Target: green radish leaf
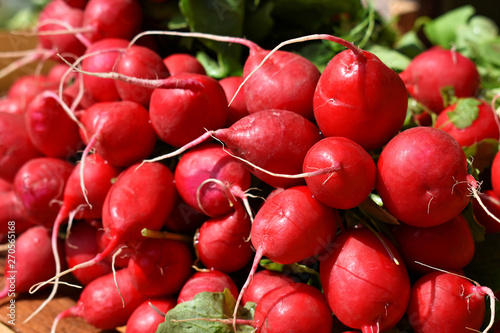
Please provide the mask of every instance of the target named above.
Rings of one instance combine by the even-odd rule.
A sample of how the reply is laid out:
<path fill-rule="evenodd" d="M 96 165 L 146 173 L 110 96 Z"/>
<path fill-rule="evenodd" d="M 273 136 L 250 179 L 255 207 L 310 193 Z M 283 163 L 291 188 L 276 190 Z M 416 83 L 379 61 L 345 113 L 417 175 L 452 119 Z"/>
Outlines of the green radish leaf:
<path fill-rule="evenodd" d="M 410 30 L 399 38 L 394 45 L 394 49 L 403 54 L 411 58 L 413 58 L 425 50 L 425 46 L 418 36 L 417 32 L 413 30 Z"/>
<path fill-rule="evenodd" d="M 196 295 L 193 300 L 179 304 L 167 312 L 164 322 L 159 325 L 156 333 L 210 333 L 214 332 L 219 333 L 234 333 L 233 328 L 231 323 L 223 323 L 212 321 L 202 320 L 205 319 L 231 319 L 236 302 L 235 298 L 227 288 L 222 293 L 203 292 Z M 256 305 L 253 303 L 240 309 L 237 319 L 252 319 L 253 315 L 253 310 L 249 307 Z M 237 325 L 237 333 L 249 333 L 255 329 L 248 325 Z M 201 320 L 192 320 L 197 318 Z"/>
<path fill-rule="evenodd" d="M 478 118 L 479 112 L 479 105 L 481 105 L 480 101 L 474 98 L 461 98 L 457 100 L 455 110 L 448 112 L 448 116 L 450 121 L 452 122 L 454 126 L 460 129 L 464 129 L 471 126 L 474 121 Z"/>
<path fill-rule="evenodd" d="M 451 48 L 457 38 L 457 27 L 463 24 L 466 24 L 475 12 L 473 5 L 466 5 L 450 11 L 440 16 L 435 19 L 424 24 L 423 29 L 426 36 L 432 44 L 441 46 L 447 49 Z"/>
<path fill-rule="evenodd" d="M 478 50 L 479 56 L 482 60 L 495 66 L 500 67 L 500 36 L 483 42 L 478 45 Z"/>
<path fill-rule="evenodd" d="M 180 0 L 179 7 L 187 22 L 191 31 L 201 32 L 227 36 L 235 36 L 239 37 L 243 35 L 245 7 L 245 2 L 238 0 L 223 0 L 203 2 L 191 0 Z M 217 70 L 210 70 L 216 67 L 209 67 L 207 71 L 209 76 L 220 78 L 231 75 L 241 69 L 241 58 L 242 46 L 237 44 L 223 43 L 207 39 L 200 39 L 201 42 L 212 51 L 217 54 L 218 65 Z"/>
<path fill-rule="evenodd" d="M 409 57 L 395 50 L 379 45 L 372 45 L 365 48 L 365 50 L 370 52 L 374 54 L 386 65 L 397 72 L 401 72 L 407 67 L 411 60 Z"/>
<path fill-rule="evenodd" d="M 472 167 L 480 174 L 490 167 L 492 163 L 495 156 L 499 150 L 499 141 L 495 139 L 485 139 L 472 145 L 468 147 L 464 147 L 464 151 L 468 160 L 472 160 Z"/>
<path fill-rule="evenodd" d="M 268 270 L 279 272 L 288 275 L 290 274 L 302 281 L 306 281 L 307 279 L 307 284 L 317 287 L 319 289 L 321 289 L 321 284 L 319 275 L 318 271 L 312 268 L 302 264 L 296 263 L 286 265 L 273 262 L 272 260 L 266 259 L 262 259 L 259 263 L 260 266 Z"/>

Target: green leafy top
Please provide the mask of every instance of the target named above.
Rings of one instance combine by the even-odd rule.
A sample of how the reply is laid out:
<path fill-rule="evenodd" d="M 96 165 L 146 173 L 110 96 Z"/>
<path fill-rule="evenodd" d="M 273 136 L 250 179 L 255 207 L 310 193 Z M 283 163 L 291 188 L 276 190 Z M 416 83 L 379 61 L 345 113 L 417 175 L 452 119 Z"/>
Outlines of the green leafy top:
<path fill-rule="evenodd" d="M 478 99 L 474 98 L 460 98 L 456 101 L 455 108 L 447 113 L 448 117 L 455 127 L 460 129 L 464 129 L 471 126 L 478 117 L 479 113 L 479 106 L 481 103 Z"/>
<path fill-rule="evenodd" d="M 172 309 L 168 311 L 165 318 L 165 322 L 159 325 L 156 333 L 234 333 L 232 324 L 225 322 L 218 322 L 213 320 L 221 319 L 224 320 L 231 319 L 235 308 L 236 300 L 229 290 L 225 288 L 225 291 L 220 293 L 204 292 L 197 294 L 193 300 L 181 303 L 177 305 Z M 250 303 L 241 308 L 238 314 L 238 319 L 244 319 L 251 320 L 253 316 L 253 311 L 254 303 Z M 247 325 L 237 325 L 237 332 L 241 333 L 252 332 L 254 327 Z"/>

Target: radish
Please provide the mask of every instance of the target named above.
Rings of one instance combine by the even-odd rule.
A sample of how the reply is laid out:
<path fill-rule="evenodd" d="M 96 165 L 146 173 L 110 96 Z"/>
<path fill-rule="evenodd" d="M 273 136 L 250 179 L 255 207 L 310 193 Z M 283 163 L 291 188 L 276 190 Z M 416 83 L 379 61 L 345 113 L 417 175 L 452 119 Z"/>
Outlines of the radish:
<path fill-rule="evenodd" d="M 65 241 L 65 258 L 69 269 L 77 265 L 95 257 L 99 253 L 99 249 L 97 241 L 97 229 L 86 222 L 77 222 L 72 228 Z M 102 261 L 92 266 L 73 271 L 73 274 L 78 281 L 84 285 L 88 285 L 92 281 L 99 277 L 112 272 L 111 264 L 105 261 Z"/>
<path fill-rule="evenodd" d="M 252 326 L 256 328 L 256 332 L 262 333 L 281 332 L 321 332 L 328 333 L 332 332 L 333 326 L 333 320 L 331 311 L 326 301 L 325 297 L 319 290 L 312 286 L 302 283 L 290 283 L 274 289 L 263 295 L 256 307 Z"/>
<path fill-rule="evenodd" d="M 193 258 L 190 246 L 184 242 L 175 240 L 165 239 L 146 239 L 140 242 L 128 264 L 127 268 L 131 278 L 131 282 L 138 291 L 149 297 L 156 297 L 171 296 L 179 292 L 192 273 L 192 266 Z"/>
<path fill-rule="evenodd" d="M 227 288 L 235 298 L 238 296 L 238 290 L 236 285 L 230 276 L 222 272 L 215 270 L 208 270 L 206 271 L 200 271 L 191 276 L 183 286 L 178 295 L 177 304 L 189 301 L 193 299 L 196 294 L 203 292 L 222 292 Z"/>
<path fill-rule="evenodd" d="M 81 317 L 88 323 L 99 329 L 106 330 L 110 330 L 126 324 L 129 318 L 135 309 L 147 299 L 147 297 L 138 292 L 132 285 L 126 269 L 116 271 L 116 275 L 111 273 L 100 277 L 85 286 L 76 305 L 59 313 L 54 320 L 51 333 L 55 333 L 59 321 L 68 317 Z M 115 280 L 118 286 L 119 290 L 116 289 Z"/>
<path fill-rule="evenodd" d="M 245 103 L 244 90 L 239 91 L 237 95 L 236 93 L 243 82 L 244 78 L 240 76 L 232 76 L 228 77 L 218 80 L 224 91 L 229 104 L 230 103 L 228 111 L 228 118 L 225 126 L 230 126 L 240 119 L 249 114 L 248 110 Z"/>
<path fill-rule="evenodd" d="M 171 309 L 175 307 L 177 301 L 173 298 L 153 298 L 155 299 L 150 299 L 144 302 L 136 308 L 129 318 L 126 325 L 125 333 L 155 333 L 159 325 L 165 321 L 164 315 Z M 161 315 L 158 311 L 162 313 Z"/>
<path fill-rule="evenodd" d="M 30 139 L 35 147 L 46 156 L 64 159 L 72 156 L 81 148 L 82 142 L 80 137 L 78 124 L 71 118 L 70 118 L 61 105 L 58 100 L 54 99 L 52 95 L 41 93 L 28 105 L 25 115 L 26 125 Z M 66 96 L 63 96 L 63 103 L 69 104 L 73 101 Z"/>
<path fill-rule="evenodd" d="M 179 147 L 187 143 L 201 135 L 207 130 L 213 130 L 224 126 L 227 119 L 227 101 L 223 90 L 218 81 L 205 75 L 189 73 L 184 73 L 171 77 L 181 82 L 189 80 L 199 82 L 204 88 L 194 90 L 192 89 L 156 89 L 152 92 L 149 111 L 152 125 L 160 139 L 172 146 Z"/>
<path fill-rule="evenodd" d="M 60 203 L 63 198 L 63 192 L 67 181 L 74 167 L 71 163 L 58 159 L 50 157 L 40 157 L 31 159 L 22 166 L 18 171 L 14 180 L 14 191 L 24 207 L 26 215 L 33 223 L 48 226 L 52 226 L 60 208 Z"/>
<path fill-rule="evenodd" d="M 136 45 L 132 45 L 123 53 L 118 57 L 115 69 L 118 74 L 124 75 L 130 77 L 144 79 L 163 79 L 168 78 L 170 74 L 161 57 L 154 51 L 146 47 Z M 134 101 L 145 107 L 149 105 L 153 89 L 125 82 L 119 80 L 115 80 L 115 84 L 118 94 L 122 100 Z"/>
<path fill-rule="evenodd" d="M 373 150 L 381 147 L 389 141 L 401 129 L 406 116 L 408 99 L 406 89 L 398 74 L 384 64 L 372 53 L 358 49 L 350 44 L 345 44 L 349 49 L 341 52 L 332 58 L 322 73 L 317 85 L 313 100 L 314 110 L 314 116 L 321 131 L 325 137 L 336 136 L 343 136 L 357 143 L 367 150 Z"/>
<path fill-rule="evenodd" d="M 248 288 L 242 297 L 242 305 L 246 304 L 247 302 L 251 302 L 258 303 L 265 294 L 272 290 L 283 286 L 289 284 L 296 282 L 293 278 L 279 272 L 267 270 L 260 270 L 262 271 L 257 271 L 253 277 L 252 281 L 249 285 Z"/>
<path fill-rule="evenodd" d="M 463 215 L 459 215 L 447 222 L 431 227 L 418 227 L 402 224 L 396 227 L 393 234 L 399 246 L 399 251 L 404 260 L 407 268 L 415 272 L 424 273 L 429 272 L 429 268 L 415 262 L 419 262 L 445 270 L 457 271 L 465 267 L 473 258 L 475 249 L 475 245 L 471 230 L 467 221 Z"/>
<path fill-rule="evenodd" d="M 434 127 L 438 128 L 450 134 L 463 147 L 471 146 L 485 139 L 493 139 L 498 141 L 500 137 L 499 126 L 497 122 L 497 117 L 494 111 L 489 104 L 483 100 L 472 97 L 467 98 L 461 98 L 448 107 L 441 111 L 435 122 Z"/>
<path fill-rule="evenodd" d="M 341 223 L 338 211 L 316 200 L 307 186 L 297 186 L 286 189 L 275 195 L 264 203 L 257 213 L 251 229 L 251 242 L 256 251 L 253 263 L 248 277 L 239 294 L 233 319 L 236 319 L 236 311 L 243 295 L 246 291 L 256 271 L 260 260 L 264 256 L 276 263 L 285 264 L 295 263 L 313 256 L 321 255 L 334 239 L 338 227 Z"/>
<path fill-rule="evenodd" d="M 246 162 L 253 174 L 266 183 L 274 187 L 288 187 L 303 184 L 303 179 L 290 177 L 283 177 L 283 174 L 295 175 L 301 172 L 304 158 L 309 148 L 322 138 L 317 127 L 313 123 L 296 113 L 290 111 L 272 109 L 253 113 L 241 119 L 228 128 L 210 131 L 175 151 L 150 160 L 148 162 L 156 161 L 175 156 L 213 136 L 227 145 L 231 154 Z M 327 172 L 329 169 L 319 171 Z M 280 174 L 274 176 L 275 172 Z"/>
<path fill-rule="evenodd" d="M 411 295 L 407 311 L 408 318 L 409 322 L 415 333 L 432 332 L 442 331 L 443 332 L 470 332 L 471 330 L 478 331 L 482 326 L 485 316 L 485 296 L 489 295 L 491 299 L 492 320 L 484 331 L 486 333 L 493 323 L 494 315 L 494 297 L 493 293 L 489 288 L 480 286 L 473 282 L 463 277 L 447 272 L 438 271 L 424 275 L 413 284 L 411 291 Z"/>
<path fill-rule="evenodd" d="M 435 226 L 450 220 L 463 211 L 469 202 L 469 188 L 477 186 L 475 180 L 468 174 L 465 154 L 458 142 L 446 132 L 438 129 L 427 127 L 415 127 L 403 131 L 390 141 L 382 151 L 378 160 L 378 174 L 376 188 L 383 202 L 384 207 L 399 220 L 410 225 L 426 227 Z"/>
<path fill-rule="evenodd" d="M 243 268 L 252 258 L 254 253 L 252 248 L 248 239 L 251 229 L 251 221 L 249 216 L 245 211 L 241 203 L 234 202 L 234 212 L 221 217 L 212 218 L 203 223 L 195 237 L 195 246 L 196 252 L 201 262 L 206 268 L 220 271 L 226 273 L 233 273 Z"/>
<path fill-rule="evenodd" d="M 209 216 L 223 216 L 233 211 L 233 202 L 238 198 L 245 199 L 245 192 L 250 187 L 251 181 L 251 175 L 244 164 L 228 155 L 220 145 L 208 143 L 196 147 L 182 156 L 177 164 L 174 174 L 177 190 L 182 199 L 193 208 Z"/>
<path fill-rule="evenodd" d="M 0 178 L 10 182 L 12 182 L 18 170 L 31 159 L 42 157 L 42 153 L 34 146 L 30 139 L 25 123 L 24 116 L 19 114 L 12 114 L 0 112 Z"/>
<path fill-rule="evenodd" d="M 126 39 L 114 38 L 105 38 L 91 44 L 87 49 L 81 63 L 82 70 L 99 73 L 100 72 L 109 72 L 114 69 L 120 55 L 118 51 L 119 49 L 123 49 L 123 53 L 128 45 L 128 41 Z M 85 88 L 96 101 L 115 101 L 120 99 L 114 80 L 101 78 L 88 75 L 83 75 L 83 81 Z"/>
<path fill-rule="evenodd" d="M 135 102 L 129 101 L 117 101 L 113 102 L 102 102 L 96 103 L 86 110 L 81 117 L 81 122 L 87 131 L 80 130 L 81 138 L 88 144 L 82 157 L 83 159 L 90 149 L 94 148 L 101 157 L 112 165 L 119 167 L 127 167 L 145 158 L 149 157 L 153 150 L 156 143 L 156 136 L 150 122 L 147 109 Z"/>
<path fill-rule="evenodd" d="M 12 223 L 8 225 L 12 228 L 8 233 L 8 247 L 5 264 L 5 276 L 6 282 L 3 288 L 0 292 L 0 299 L 7 297 L 15 298 L 18 294 L 26 293 L 30 288 L 34 284 L 50 277 L 55 273 L 55 268 L 56 264 L 52 254 L 50 236 L 50 230 L 43 226 L 38 225 L 31 227 L 16 237 L 17 229 L 17 225 Z M 59 243 L 58 249 L 62 254 L 63 248 L 62 243 Z"/>
<path fill-rule="evenodd" d="M 91 43 L 101 39 L 108 38 L 115 38 L 130 39 L 139 32 L 142 22 L 142 9 L 138 1 L 134 0 L 89 0 L 83 11 L 83 22 L 82 26 L 86 27 L 89 31 L 84 34 Z"/>
<path fill-rule="evenodd" d="M 164 58 L 163 61 L 171 75 L 175 75 L 185 73 L 194 73 L 199 74 L 206 75 L 205 69 L 201 63 L 193 56 L 187 53 L 174 53 Z"/>
<path fill-rule="evenodd" d="M 377 236 L 370 230 L 364 228 L 343 230 L 334 240 L 330 247 L 320 259 L 320 279 L 325 295 L 334 314 L 343 324 L 366 333 L 385 331 L 395 326 L 405 313 L 408 304 L 410 292 L 410 283 L 407 271 L 396 248 L 389 240 L 382 236 Z"/>
<path fill-rule="evenodd" d="M 444 49 L 438 46 L 434 46 L 416 56 L 407 67 L 400 75 L 405 84 L 409 94 L 422 104 L 435 113 L 440 113 L 445 107 L 442 95 L 442 89 L 447 88 L 452 88 L 454 97 L 473 97 L 477 95 L 480 87 L 480 76 L 474 62 L 462 55 L 457 51 Z"/>
<path fill-rule="evenodd" d="M 335 167 L 331 173 L 309 177 L 305 178 L 307 185 L 316 199 L 329 206 L 339 209 L 350 209 L 356 207 L 366 200 L 375 186 L 376 176 L 377 172 L 375 163 L 372 158 L 365 149 L 353 141 L 343 137 L 328 137 L 321 140 L 310 148 L 304 160 L 304 164 L 303 169 L 304 173 L 311 172 L 320 169 L 326 169 L 330 167 Z"/>

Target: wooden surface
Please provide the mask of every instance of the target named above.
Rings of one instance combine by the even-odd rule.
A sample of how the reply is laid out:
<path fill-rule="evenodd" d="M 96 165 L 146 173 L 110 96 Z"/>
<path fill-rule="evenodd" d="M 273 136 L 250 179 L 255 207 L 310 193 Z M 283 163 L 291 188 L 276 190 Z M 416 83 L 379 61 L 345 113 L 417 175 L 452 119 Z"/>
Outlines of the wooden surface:
<path fill-rule="evenodd" d="M 44 290 L 40 291 L 35 294 L 26 294 L 18 295 L 15 302 L 16 308 L 16 318 L 14 326 L 8 324 L 10 318 L 8 317 L 9 311 L 8 307 L 10 299 L 5 299 L 0 302 L 0 333 L 49 333 L 54 319 L 59 313 L 75 305 L 78 298 L 78 289 L 66 286 L 60 286 L 56 298 L 49 303 L 43 310 L 27 323 L 22 323 L 26 318 L 37 309 L 40 304 L 46 299 L 50 292 L 49 290 Z M 124 327 L 117 330 L 105 331 L 97 329 L 86 323 L 83 319 L 71 317 L 61 320 L 58 324 L 56 333 L 109 333 L 126 332 Z M 2 255 L 0 258 L 0 289 L 3 288 L 5 282 L 4 275 L 4 267 L 5 259 Z"/>

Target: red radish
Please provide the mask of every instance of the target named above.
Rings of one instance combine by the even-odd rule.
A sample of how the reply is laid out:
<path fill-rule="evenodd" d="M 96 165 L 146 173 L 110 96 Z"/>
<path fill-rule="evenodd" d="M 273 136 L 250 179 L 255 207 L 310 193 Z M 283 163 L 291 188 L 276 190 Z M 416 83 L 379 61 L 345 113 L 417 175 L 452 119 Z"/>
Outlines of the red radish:
<path fill-rule="evenodd" d="M 32 159 L 25 163 L 18 171 L 14 180 L 14 191 L 23 205 L 27 216 L 33 223 L 51 226 L 54 222 L 58 213 L 63 195 L 64 188 L 74 166 L 68 162 L 59 159 L 48 157 L 41 157 Z"/>
<path fill-rule="evenodd" d="M 295 112 L 310 120 L 313 120 L 312 101 L 314 91 L 320 75 L 318 68 L 309 60 L 293 52 L 281 51 L 273 52 L 272 56 L 269 51 L 263 49 L 253 42 L 244 38 L 221 36 L 210 34 L 191 32 L 186 33 L 171 31 L 160 32 L 156 31 L 146 31 L 135 36 L 131 43 L 136 41 L 144 35 L 157 34 L 203 38 L 224 42 L 241 44 L 250 48 L 250 53 L 244 65 L 243 76 L 247 79 L 244 88 L 246 107 L 250 113 L 256 112 L 267 109 L 282 109 Z M 269 61 L 262 65 L 261 61 L 269 56 Z M 254 75 L 249 75 L 256 71 L 259 64 L 258 72 Z"/>
<path fill-rule="evenodd" d="M 84 16 L 84 12 L 80 9 L 71 7 L 62 0 L 51 0 L 44 8 L 39 15 L 37 27 L 38 38 L 43 49 L 52 51 L 55 55 L 56 52 L 63 55 L 69 54 L 78 57 L 84 53 L 86 45 L 83 43 L 87 41 L 80 39 L 77 30 L 82 27 Z M 62 32 L 67 31 L 71 33 L 45 34 L 49 32 Z"/>
<path fill-rule="evenodd" d="M 486 287 L 482 287 L 477 285 L 465 278 L 454 274 L 439 271 L 426 274 L 414 283 L 411 290 L 411 295 L 407 311 L 408 318 L 409 322 L 415 333 L 432 332 L 450 332 L 463 333 L 470 332 L 471 330 L 478 331 L 481 327 L 485 318 L 485 296 L 488 295 L 494 299 L 493 292 Z M 489 331 L 486 328 L 484 332 Z M 491 327 L 492 323 L 488 326 Z"/>
<path fill-rule="evenodd" d="M 133 284 L 138 291 L 149 297 L 157 297 L 170 296 L 178 293 L 191 275 L 193 259 L 190 244 L 181 241 L 165 239 L 145 239 L 137 246 L 134 254 L 130 260 L 127 268 Z"/>
<path fill-rule="evenodd" d="M 478 93 L 480 85 L 480 76 L 474 62 L 462 55 L 457 51 L 444 49 L 438 46 L 435 46 L 417 55 L 400 75 L 406 86 L 409 94 L 422 104 L 436 113 L 440 113 L 445 107 L 441 90 L 444 88 L 453 88 L 453 92 L 456 97 L 474 97 Z"/>
<path fill-rule="evenodd" d="M 116 38 L 131 39 L 134 35 L 138 33 L 142 23 L 142 9 L 137 0 L 89 0 L 83 11 L 83 26 L 91 30 L 84 35 L 92 42 L 106 38 Z"/>
<path fill-rule="evenodd" d="M 11 228 L 7 234 L 8 244 L 5 266 L 5 275 L 6 282 L 3 288 L 0 292 L 0 299 L 7 297 L 17 297 L 17 295 L 27 292 L 33 284 L 44 280 L 53 276 L 55 269 L 55 262 L 52 254 L 50 236 L 50 230 L 43 226 L 35 226 L 31 227 L 16 237 L 17 231 L 16 224 L 9 224 Z M 63 247 L 59 246 L 59 251 L 63 251 Z"/>
<path fill-rule="evenodd" d="M 405 86 L 398 74 L 384 64 L 372 53 L 350 47 L 350 49 L 337 54 L 328 64 L 322 73 L 317 85 L 313 100 L 314 110 L 314 116 L 321 131 L 325 137 L 336 136 L 343 136 L 359 144 L 368 151 L 382 147 L 401 129 L 406 116 L 408 99 Z"/>
<path fill-rule="evenodd" d="M 227 119 L 227 101 L 223 90 L 218 81 L 205 75 L 186 73 L 171 77 L 181 82 L 190 80 L 199 82 L 204 88 L 194 90 L 188 89 L 155 89 L 151 95 L 150 108 L 150 116 L 152 125 L 160 139 L 176 148 L 186 144 L 201 135 L 207 130 L 214 130 L 224 126 Z"/>
<path fill-rule="evenodd" d="M 31 141 L 25 124 L 24 116 L 19 114 L 0 113 L 0 178 L 10 182 L 12 182 L 17 172 L 21 166 L 33 158 L 37 158 L 42 156 L 41 152 L 37 150 Z"/>
<path fill-rule="evenodd" d="M 250 218 L 240 202 L 234 202 L 234 212 L 230 213 L 225 216 L 210 219 L 203 223 L 195 237 L 195 245 L 196 251 L 201 262 L 206 268 L 220 271 L 229 274 L 237 271 L 243 268 L 252 258 L 254 253 L 252 248 L 248 239 L 251 229 L 251 223 Z"/>
<path fill-rule="evenodd" d="M 82 70 L 97 73 L 113 71 L 120 55 L 117 49 L 123 49 L 123 53 L 128 45 L 128 41 L 124 39 L 114 38 L 105 38 L 91 44 L 87 49 L 81 63 Z M 88 75 L 83 75 L 83 81 L 85 88 L 96 101 L 115 101 L 120 99 L 114 80 L 110 79 L 105 79 Z"/>
<path fill-rule="evenodd" d="M 487 214 L 475 197 L 472 202 L 474 215 L 479 224 L 485 227 L 485 233 L 495 233 L 500 232 L 500 223 Z M 496 194 L 493 190 L 485 190 L 481 195 L 481 199 L 483 203 L 492 214 L 499 218 L 500 218 L 500 200 Z"/>
<path fill-rule="evenodd" d="M 186 203 L 178 196 L 177 200 L 175 204 L 172 212 L 167 219 L 165 223 L 165 227 L 170 231 L 178 233 L 186 233 L 193 234 L 200 226 L 201 228 L 202 223 L 208 219 L 208 216 L 194 209 Z"/>
<path fill-rule="evenodd" d="M 382 236 L 377 236 L 371 231 L 365 228 L 345 230 L 334 239 L 330 249 L 325 252 L 320 261 L 320 272 L 321 284 L 329 304 L 334 314 L 341 322 L 349 327 L 360 330 L 365 333 L 380 332 L 385 331 L 395 326 L 405 313 L 410 293 L 410 283 L 407 271 L 394 245 L 387 239 Z"/>
<path fill-rule="evenodd" d="M 488 103 L 482 100 L 471 97 L 469 98 L 461 98 L 441 112 L 437 118 L 434 127 L 438 128 L 450 134 L 463 147 L 471 146 L 485 139 L 492 139 L 499 140 L 500 135 L 499 128 L 497 121 L 497 117 L 494 111 Z"/>
<path fill-rule="evenodd" d="M 329 206 L 339 209 L 350 209 L 356 207 L 366 200 L 375 186 L 376 176 L 376 165 L 372 158 L 365 149 L 353 141 L 343 137 L 329 137 L 321 140 L 311 147 L 304 160 L 304 164 L 303 169 L 304 173 L 311 172 L 320 169 L 325 169 L 330 167 L 334 167 L 333 171 L 327 174 L 319 175 L 305 178 L 307 185 L 316 199 Z"/>
<path fill-rule="evenodd" d="M 237 309 L 243 295 L 246 291 L 256 271 L 260 260 L 264 256 L 277 263 L 284 264 L 295 263 L 313 256 L 319 255 L 328 248 L 329 244 L 333 241 L 338 227 L 341 223 L 338 211 L 316 200 L 307 186 L 296 186 L 284 190 L 266 201 L 256 214 L 251 230 L 251 242 L 256 251 L 251 270 L 245 283 L 241 289 L 236 305 Z M 233 318 L 236 318 L 236 309 Z"/>
<path fill-rule="evenodd" d="M 265 294 L 270 291 L 276 288 L 289 284 L 296 282 L 294 279 L 282 273 L 274 271 L 266 270 L 262 270 L 257 272 L 256 272 L 253 278 L 246 291 L 242 297 L 242 305 L 246 304 L 247 302 L 251 302 L 258 303 Z"/>
<path fill-rule="evenodd" d="M 399 245 L 399 251 L 405 262 L 407 268 L 415 272 L 424 273 L 429 272 L 429 268 L 415 262 L 419 262 L 448 271 L 457 271 L 465 267 L 473 259 L 475 248 L 475 243 L 469 226 L 467 221 L 463 215 L 459 215 L 447 222 L 431 227 L 418 227 L 402 224 L 396 227 L 393 233 L 396 240 Z"/>
<path fill-rule="evenodd" d="M 314 92 L 320 76 L 320 72 L 312 62 L 305 58 L 295 53 L 284 51 L 278 51 L 273 54 L 263 66 L 259 67 L 255 74 L 250 76 L 253 71 L 257 69 L 261 62 L 270 52 L 261 48 L 254 43 L 246 40 L 240 42 L 250 48 L 250 53 L 245 63 L 243 70 L 243 75 L 247 81 L 244 86 L 245 101 L 248 112 L 252 113 L 267 109 L 282 109 L 292 111 L 297 113 L 308 119 L 313 119 L 313 107 L 312 103 Z"/>
<path fill-rule="evenodd" d="M 97 229 L 85 222 L 79 222 L 74 225 L 66 239 L 65 244 L 65 258 L 69 269 L 77 265 L 95 257 L 99 253 L 99 249 L 97 241 Z M 86 285 L 97 278 L 112 272 L 111 264 L 104 261 L 101 261 L 95 265 L 74 271 L 73 274 L 78 281 L 84 285 Z"/>
<path fill-rule="evenodd" d="M 159 325 L 165 321 L 165 317 L 156 311 L 160 311 L 165 314 L 176 305 L 176 300 L 173 298 L 154 298 L 146 301 L 139 305 L 129 318 L 126 325 L 125 333 L 155 333 Z"/>
<path fill-rule="evenodd" d="M 222 216 L 233 211 L 233 203 L 237 197 L 244 199 L 245 195 L 244 192 L 250 187 L 251 181 L 251 175 L 245 165 L 227 154 L 219 144 L 212 144 L 210 143 L 201 145 L 184 154 L 180 159 L 176 167 L 174 174 L 177 190 L 182 199 L 193 208 L 209 216 Z"/>
<path fill-rule="evenodd" d="M 153 230 L 160 230 L 171 211 L 177 195 L 174 185 L 173 173 L 167 167 L 159 163 L 141 165 L 139 169 L 137 164 L 131 166 L 122 172 L 109 191 L 104 203 L 102 220 L 104 229 L 111 237 L 111 241 L 106 250 L 100 254 L 100 258 L 104 257 L 106 253 L 110 253 L 121 243 L 127 241 L 137 241 L 142 240 L 141 230 L 145 228 Z"/>
<path fill-rule="evenodd" d="M 26 125 L 30 139 L 37 149 L 46 156 L 65 159 L 70 157 L 76 153 L 82 144 L 82 141 L 80 137 L 78 124 L 71 118 L 67 114 L 60 103 L 50 95 L 41 92 L 28 106 L 25 115 Z M 66 104 L 71 104 L 71 99 L 64 95 L 62 102 Z"/>
<path fill-rule="evenodd" d="M 201 292 L 222 292 L 227 288 L 235 298 L 238 296 L 238 290 L 236 285 L 229 275 L 215 270 L 209 270 L 207 271 L 201 271 L 197 272 L 189 278 L 180 291 L 177 300 L 177 304 L 192 300 L 194 296 Z"/>
<path fill-rule="evenodd" d="M 170 74 L 161 57 L 154 51 L 144 46 L 131 45 L 124 53 L 120 55 L 114 68 L 117 73 L 130 77 L 144 79 L 163 79 L 168 78 Z M 118 94 L 122 100 L 134 101 L 146 107 L 150 104 L 151 95 L 154 89 L 116 80 L 115 84 Z"/>
<path fill-rule="evenodd" d="M 239 91 L 235 97 L 235 95 L 238 89 L 243 82 L 244 78 L 240 76 L 231 76 L 220 79 L 219 82 L 225 92 L 228 102 L 232 102 L 229 106 L 228 113 L 228 118 L 225 126 L 230 126 L 240 119 L 249 114 L 248 110 L 245 103 L 244 90 Z"/>
<path fill-rule="evenodd" d="M 171 75 L 175 75 L 185 73 L 193 73 L 205 75 L 207 74 L 202 64 L 193 56 L 189 54 L 185 53 L 174 53 L 164 58 L 163 61 Z"/>
<path fill-rule="evenodd" d="M 106 330 L 110 330 L 126 324 L 129 318 L 135 309 L 147 299 L 147 298 L 136 290 L 131 283 L 130 278 L 126 269 L 117 270 L 116 275 L 111 273 L 100 277 L 85 286 L 76 305 L 58 314 L 53 323 L 51 333 L 55 333 L 59 321 L 68 317 L 81 317 L 88 323 L 99 329 Z M 117 289 L 116 285 L 118 285 L 119 291 Z"/>
<path fill-rule="evenodd" d="M 148 111 L 138 103 L 130 101 L 118 101 L 114 102 L 102 102 L 96 103 L 86 110 L 81 117 L 81 121 L 87 132 L 80 131 L 81 136 L 87 144 L 86 152 L 93 148 L 101 157 L 112 165 L 120 167 L 126 167 L 148 157 L 153 151 L 156 141 L 156 136 L 150 123 Z"/>
<path fill-rule="evenodd" d="M 410 225 L 426 227 L 434 226 L 448 221 L 458 215 L 467 205 L 470 199 L 469 194 L 469 186 L 475 186 L 475 180 L 468 174 L 465 154 L 458 142 L 447 133 L 441 130 L 429 127 L 415 127 L 403 131 L 390 141 L 383 150 L 378 160 L 378 173 L 376 189 L 380 196 L 386 209 L 399 220 Z"/>
<path fill-rule="evenodd" d="M 303 179 L 290 177 L 283 177 L 283 174 L 293 175 L 301 173 L 304 158 L 309 148 L 322 138 L 317 127 L 313 123 L 296 113 L 285 110 L 263 110 L 244 117 L 228 128 L 208 132 L 173 152 L 150 160 L 155 161 L 175 156 L 213 136 L 228 146 L 230 153 L 247 164 L 254 175 L 271 186 L 285 188 L 305 183 Z"/>
<path fill-rule="evenodd" d="M 324 295 L 320 291 L 314 287 L 304 283 L 290 283 L 272 290 L 265 294 L 257 304 L 252 325 L 258 333 L 285 332 L 319 332 L 328 333 L 332 332 L 333 326 L 333 320 L 331 312 Z"/>

